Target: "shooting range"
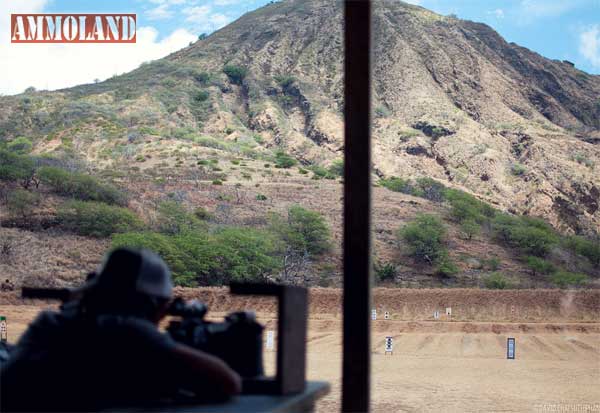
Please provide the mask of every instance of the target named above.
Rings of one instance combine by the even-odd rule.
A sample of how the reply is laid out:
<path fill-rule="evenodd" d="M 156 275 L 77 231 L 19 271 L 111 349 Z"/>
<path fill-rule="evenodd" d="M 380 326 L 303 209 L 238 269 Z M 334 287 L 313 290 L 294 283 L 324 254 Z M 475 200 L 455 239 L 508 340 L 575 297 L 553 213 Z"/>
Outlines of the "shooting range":
<path fill-rule="evenodd" d="M 8 339 L 7 334 L 7 324 L 6 317 L 2 316 L 0 316 L 0 341 L 5 342 L 7 342 Z"/>
<path fill-rule="evenodd" d="M 266 336 L 266 349 L 269 350 L 273 350 L 274 348 L 274 331 L 272 330 L 268 330 Z"/>
<path fill-rule="evenodd" d="M 393 337 L 391 336 L 386 336 L 385 341 L 385 354 L 389 353 L 393 354 Z"/>
<path fill-rule="evenodd" d="M 516 343 L 515 338 L 508 338 L 507 341 L 507 359 L 515 359 Z"/>
<path fill-rule="evenodd" d="M 371 315 L 371 319 L 374 320 L 378 319 L 377 318 L 377 311 L 376 309 L 372 309 Z"/>
<path fill-rule="evenodd" d="M 388 311 L 384 312 L 384 318 L 385 320 L 389 320 L 390 319 L 390 315 Z"/>

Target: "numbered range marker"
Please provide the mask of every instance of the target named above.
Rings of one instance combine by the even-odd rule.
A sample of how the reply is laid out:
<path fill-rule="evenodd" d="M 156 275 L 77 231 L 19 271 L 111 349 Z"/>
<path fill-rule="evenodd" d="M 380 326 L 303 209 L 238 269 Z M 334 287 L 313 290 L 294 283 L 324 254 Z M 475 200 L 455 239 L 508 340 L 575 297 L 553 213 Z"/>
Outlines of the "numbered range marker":
<path fill-rule="evenodd" d="M 393 337 L 391 336 L 386 336 L 385 341 L 385 352 L 386 354 L 389 353 L 393 354 Z"/>
<path fill-rule="evenodd" d="M 384 312 L 384 318 L 385 320 L 389 320 L 390 319 L 390 315 L 388 311 Z"/>
<path fill-rule="evenodd" d="M 436 318 L 436 320 L 440 318 L 440 312 L 436 310 L 435 312 L 434 310 L 433 316 L 435 320 Z"/>
<path fill-rule="evenodd" d="M 7 324 L 6 317 L 2 316 L 0 316 L 0 341 L 5 342 L 7 342 Z"/>
<path fill-rule="evenodd" d="M 515 359 L 515 357 L 516 343 L 515 338 L 508 338 L 507 341 L 507 359 Z"/>
<path fill-rule="evenodd" d="M 266 340 L 266 349 L 269 350 L 273 350 L 274 348 L 274 331 L 270 330 L 267 331 Z"/>
<path fill-rule="evenodd" d="M 450 316 L 452 315 L 452 311 L 451 307 L 447 307 L 446 310 L 446 316 Z"/>
<path fill-rule="evenodd" d="M 377 318 L 377 311 L 376 309 L 372 309 L 371 316 L 372 320 L 376 320 Z"/>

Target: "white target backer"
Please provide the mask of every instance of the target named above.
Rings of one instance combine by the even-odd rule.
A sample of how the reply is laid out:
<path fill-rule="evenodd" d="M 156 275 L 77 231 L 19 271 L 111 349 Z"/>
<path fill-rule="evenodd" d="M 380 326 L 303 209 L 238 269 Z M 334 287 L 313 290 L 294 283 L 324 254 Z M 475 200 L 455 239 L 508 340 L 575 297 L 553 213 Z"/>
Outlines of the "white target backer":
<path fill-rule="evenodd" d="M 274 331 L 270 330 L 267 331 L 266 342 L 266 346 L 267 350 L 273 350 L 274 348 Z"/>
<path fill-rule="evenodd" d="M 393 353 L 393 337 L 391 336 L 386 336 L 385 341 L 385 353 Z"/>
<path fill-rule="evenodd" d="M 372 311 L 371 316 L 372 320 L 376 320 L 377 318 L 377 311 L 376 309 L 372 309 Z"/>

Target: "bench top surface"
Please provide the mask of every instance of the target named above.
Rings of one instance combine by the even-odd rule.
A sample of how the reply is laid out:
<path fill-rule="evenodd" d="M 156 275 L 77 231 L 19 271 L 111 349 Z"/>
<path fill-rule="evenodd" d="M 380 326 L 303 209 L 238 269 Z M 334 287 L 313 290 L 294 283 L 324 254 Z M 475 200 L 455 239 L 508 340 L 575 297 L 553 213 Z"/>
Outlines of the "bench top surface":
<path fill-rule="evenodd" d="M 231 401 L 220 404 L 177 405 L 167 406 L 161 406 L 159 410 L 166 413 L 201 413 L 208 412 L 212 413 L 249 412 L 282 412 L 293 412 L 310 411 L 317 400 L 327 394 L 330 389 L 329 383 L 320 381 L 310 381 L 306 383 L 306 388 L 303 393 L 285 396 L 277 395 L 243 395 L 235 397 Z"/>

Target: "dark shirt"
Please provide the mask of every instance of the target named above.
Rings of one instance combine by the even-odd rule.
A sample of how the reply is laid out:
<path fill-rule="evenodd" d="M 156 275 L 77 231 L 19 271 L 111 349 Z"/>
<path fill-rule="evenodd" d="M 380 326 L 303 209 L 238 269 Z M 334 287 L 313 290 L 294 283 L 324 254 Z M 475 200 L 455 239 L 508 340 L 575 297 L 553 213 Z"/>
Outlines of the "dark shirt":
<path fill-rule="evenodd" d="M 155 400 L 174 393 L 178 386 L 176 372 L 172 371 L 169 355 L 176 343 L 168 336 L 160 332 L 151 322 L 138 318 L 108 315 L 86 318 L 72 316 L 67 313 L 42 312 L 22 337 L 10 359 L 2 368 L 0 380 L 0 406 L 3 411 L 62 411 L 95 410 L 107 406 L 124 405 L 144 401 Z"/>

